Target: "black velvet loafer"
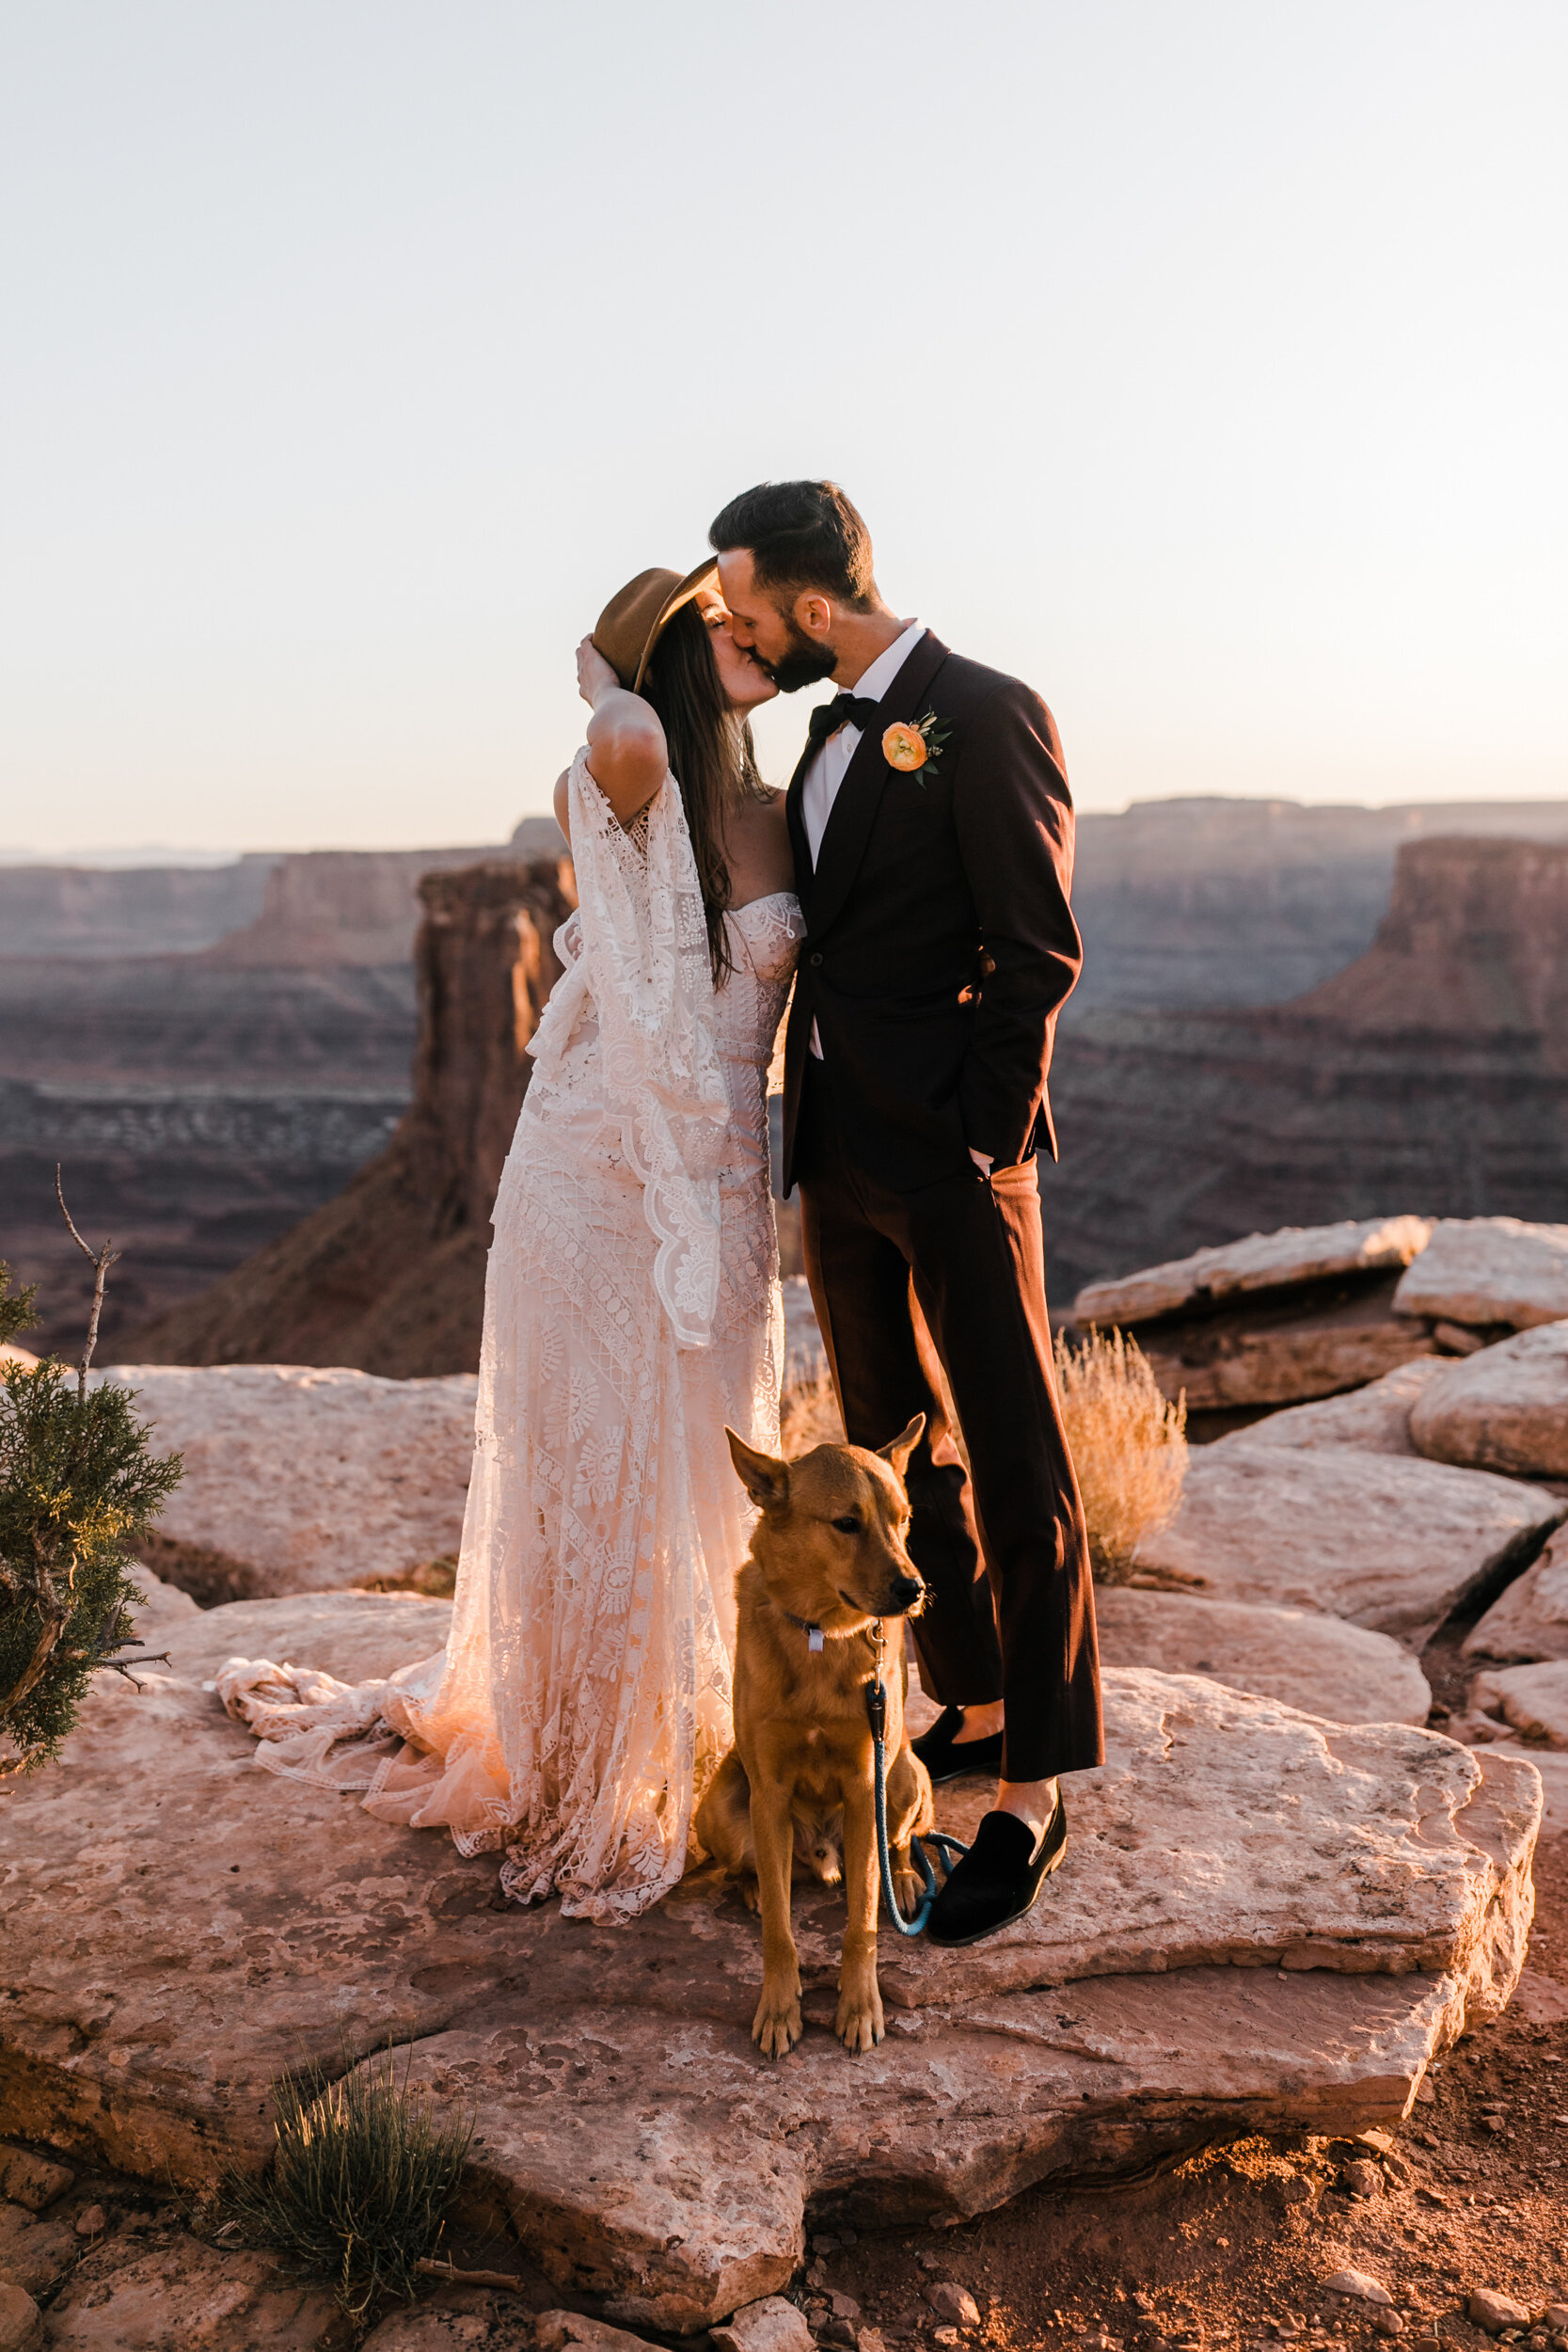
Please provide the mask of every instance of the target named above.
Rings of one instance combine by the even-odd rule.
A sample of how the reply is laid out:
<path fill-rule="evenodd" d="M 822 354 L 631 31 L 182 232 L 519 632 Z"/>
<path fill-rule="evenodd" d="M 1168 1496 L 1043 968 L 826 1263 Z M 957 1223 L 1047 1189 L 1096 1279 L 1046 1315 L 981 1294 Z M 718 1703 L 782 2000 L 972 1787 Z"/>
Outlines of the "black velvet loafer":
<path fill-rule="evenodd" d="M 1029 1826 L 1015 1816 L 996 1810 L 984 1814 L 970 1851 L 959 1859 L 936 1899 L 927 1930 L 929 1942 L 948 1948 L 971 1945 L 1024 1916 L 1034 1904 L 1046 1877 L 1061 1863 L 1067 1843 L 1065 1807 L 1060 1792 L 1037 1854 Z"/>
<path fill-rule="evenodd" d="M 926 1732 L 911 1740 L 911 1750 L 927 1769 L 934 1787 L 970 1773 L 999 1774 L 1002 1759 L 1003 1737 L 1001 1733 L 958 1744 L 954 1737 L 963 1724 L 963 1708 L 950 1706 Z"/>

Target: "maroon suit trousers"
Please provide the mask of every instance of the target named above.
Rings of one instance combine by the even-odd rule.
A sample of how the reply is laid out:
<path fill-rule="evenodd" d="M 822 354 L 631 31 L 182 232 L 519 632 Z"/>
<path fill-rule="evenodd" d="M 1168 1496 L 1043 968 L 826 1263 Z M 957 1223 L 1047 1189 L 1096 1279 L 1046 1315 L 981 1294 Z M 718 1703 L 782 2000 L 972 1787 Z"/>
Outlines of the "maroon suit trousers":
<path fill-rule="evenodd" d="M 807 1274 L 849 1441 L 876 1450 L 924 1412 L 927 1430 L 908 1469 L 911 1552 L 930 1591 L 927 1610 L 912 1625 L 926 1691 L 948 1706 L 1006 1702 L 1003 1777 L 1024 1782 L 1091 1767 L 1104 1760 L 1098 1654 L 1084 1514 L 1057 1401 L 1045 1290 L 1038 1178 L 1034 1157 L 985 1179 L 977 1169 L 899 1195 L 857 1167 L 844 1149 L 830 1080 L 820 1060 L 807 1060 L 798 1160 Z M 966 1441 L 972 1475 L 966 1475 L 942 1396 L 934 1342 Z"/>

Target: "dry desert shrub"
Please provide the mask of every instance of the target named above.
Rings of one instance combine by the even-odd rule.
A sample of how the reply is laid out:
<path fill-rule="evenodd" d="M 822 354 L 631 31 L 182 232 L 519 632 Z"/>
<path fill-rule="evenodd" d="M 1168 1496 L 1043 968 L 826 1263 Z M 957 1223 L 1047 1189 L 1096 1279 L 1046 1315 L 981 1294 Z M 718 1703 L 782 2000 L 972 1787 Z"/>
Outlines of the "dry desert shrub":
<path fill-rule="evenodd" d="M 795 1459 L 820 1444 L 843 1444 L 844 1429 L 831 1378 L 825 1368 L 809 1379 L 797 1381 L 785 1388 L 781 1402 L 781 1453 L 785 1459 Z"/>
<path fill-rule="evenodd" d="M 406 2058 L 401 2081 L 390 2048 L 379 2057 L 355 2066 L 344 2049 L 345 2073 L 325 2083 L 315 2072 L 286 2074 L 276 2088 L 276 2145 L 269 2168 L 258 2182 L 231 2174 L 226 2187 L 234 2218 L 248 2234 L 295 2260 L 307 2272 L 332 2284 L 344 2310 L 358 2319 L 385 2294 L 413 2300 L 420 2261 L 431 2259 L 458 2190 L 472 2135 L 472 2121 L 443 2124 L 433 2119 L 425 2094 L 408 2083 Z"/>
<path fill-rule="evenodd" d="M 1187 1459 L 1184 1396 L 1173 1405 L 1164 1397 L 1136 1342 L 1116 1330 L 1092 1333 L 1074 1349 L 1057 1335 L 1056 1366 L 1064 1420 L 1084 1501 L 1094 1575 L 1103 1584 L 1131 1581 L 1138 1542 L 1168 1522 L 1180 1498 Z"/>

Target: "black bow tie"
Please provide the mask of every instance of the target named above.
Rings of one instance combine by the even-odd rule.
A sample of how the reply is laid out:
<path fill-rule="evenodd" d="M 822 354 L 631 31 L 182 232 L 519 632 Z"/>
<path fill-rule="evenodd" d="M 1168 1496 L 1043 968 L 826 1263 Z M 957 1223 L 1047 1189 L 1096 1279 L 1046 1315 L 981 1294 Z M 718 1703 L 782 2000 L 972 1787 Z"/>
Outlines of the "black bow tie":
<path fill-rule="evenodd" d="M 810 712 L 808 722 L 808 744 L 815 753 L 835 733 L 846 724 L 852 724 L 863 731 L 873 724 L 881 706 L 871 698 L 841 692 L 831 703 L 819 706 Z"/>

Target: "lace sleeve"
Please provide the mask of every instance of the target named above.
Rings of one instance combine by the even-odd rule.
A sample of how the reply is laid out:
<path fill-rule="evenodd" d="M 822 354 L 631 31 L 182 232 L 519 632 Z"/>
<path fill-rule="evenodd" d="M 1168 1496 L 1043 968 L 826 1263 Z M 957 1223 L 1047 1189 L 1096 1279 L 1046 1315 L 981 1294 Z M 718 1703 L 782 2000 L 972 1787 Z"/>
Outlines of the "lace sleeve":
<path fill-rule="evenodd" d="M 718 1298 L 720 1262 L 719 1171 L 729 1117 L 728 1095 L 716 1044 L 713 988 L 702 897 L 678 787 L 669 774 L 635 829 L 623 829 L 588 769 L 586 746 L 574 760 L 567 784 L 571 839 L 579 899 L 577 951 L 553 993 L 530 1046 L 543 1074 L 559 1064 L 586 997 L 598 1016 L 606 1110 L 619 1120 L 626 1158 L 643 1185 L 645 1214 L 656 1241 L 655 1287 L 681 1346 L 707 1345 Z"/>

